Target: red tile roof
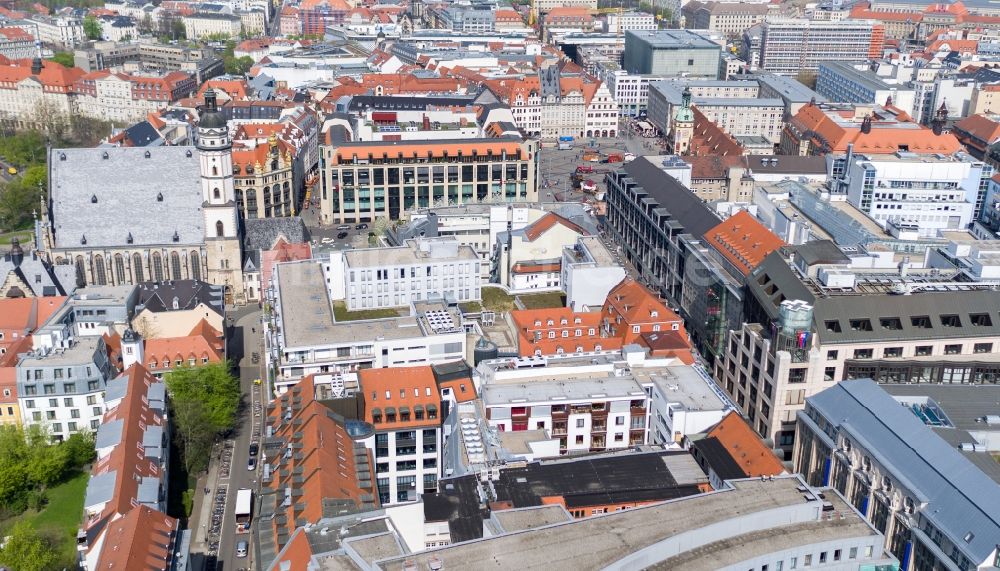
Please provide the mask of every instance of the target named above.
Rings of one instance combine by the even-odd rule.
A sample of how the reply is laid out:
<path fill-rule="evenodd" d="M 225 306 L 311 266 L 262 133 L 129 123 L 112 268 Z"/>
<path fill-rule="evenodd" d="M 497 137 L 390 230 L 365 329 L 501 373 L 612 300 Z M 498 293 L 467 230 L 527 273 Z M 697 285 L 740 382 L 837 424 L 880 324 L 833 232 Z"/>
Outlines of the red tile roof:
<path fill-rule="evenodd" d="M 784 245 L 783 241 L 769 230 L 747 211 L 742 210 L 705 233 L 706 242 L 728 260 L 746 277 L 762 262 L 767 255 Z"/>
<path fill-rule="evenodd" d="M 145 340 L 144 351 L 144 364 L 151 372 L 160 373 L 176 366 L 177 361 L 181 361 L 181 366 L 190 366 L 192 359 L 195 366 L 222 361 L 224 353 L 224 338 L 222 334 L 210 326 L 207 321 L 202 319 L 187 337 L 153 338 Z"/>
<path fill-rule="evenodd" d="M 853 144 L 855 153 L 876 154 L 891 154 L 897 152 L 902 144 L 911 152 L 921 154 L 943 153 L 952 154 L 961 149 L 961 145 L 953 134 L 947 133 L 937 135 L 930 129 L 914 124 L 909 117 L 902 117 L 890 113 L 883 108 L 873 108 L 871 129 L 867 134 L 861 131 L 862 122 L 860 118 L 854 119 L 854 112 L 829 109 L 819 105 L 805 105 L 790 121 L 784 133 L 802 133 L 810 138 L 814 154 L 845 153 L 849 144 Z"/>
<path fill-rule="evenodd" d="M 63 92 L 70 92 L 77 81 L 86 73 L 82 70 L 74 67 L 68 68 L 50 61 L 44 61 L 41 73 L 36 76 L 31 73 L 31 59 L 27 60 L 17 60 L 5 65 L 0 66 L 0 88 L 14 89 L 17 83 L 32 77 L 41 83 L 48 91 Z"/>
<path fill-rule="evenodd" d="M 104 570 L 165 570 L 171 568 L 172 550 L 177 535 L 179 524 L 177 520 L 161 512 L 146 506 L 139 506 L 109 524 L 104 534 L 104 539 L 95 569 Z"/>
<path fill-rule="evenodd" d="M 402 429 L 439 426 L 441 422 L 440 412 L 441 400 L 438 386 L 430 364 L 420 366 L 386 368 L 382 369 L 364 369 L 359 372 L 359 383 L 365 402 L 364 420 L 375 425 L 376 429 Z M 425 416 L 423 420 L 417 420 L 412 412 L 418 405 L 427 410 L 431 405 L 439 411 L 434 420 Z M 403 406 L 411 410 L 410 421 L 401 421 L 399 412 Z M 395 422 L 388 422 L 386 410 L 391 407 L 397 411 Z"/>
<path fill-rule="evenodd" d="M 954 125 L 952 131 L 961 142 L 972 150 L 977 151 L 980 157 L 985 152 L 988 146 L 1000 139 L 1000 122 L 993 116 L 977 114 L 966 117 Z"/>
<path fill-rule="evenodd" d="M 601 314 L 596 312 L 575 312 L 569 308 L 544 308 L 529 310 L 516 310 L 509 313 L 517 331 L 519 354 L 523 356 L 539 355 L 556 355 L 562 353 L 576 353 L 578 348 L 583 352 L 620 350 L 621 343 L 619 339 L 608 336 L 601 328 Z"/>
<path fill-rule="evenodd" d="M 588 235 L 587 231 L 577 224 L 562 216 L 553 212 L 549 212 L 528 226 L 524 230 L 524 234 L 528 241 L 534 241 L 540 237 L 546 232 L 558 224 L 563 226 L 581 235 Z"/>
<path fill-rule="evenodd" d="M 719 441 L 748 477 L 779 475 L 785 473 L 784 465 L 775 454 L 772 449 L 765 445 L 763 441 L 737 412 L 732 411 L 728 415 L 706 434 L 706 438 L 715 438 Z"/>

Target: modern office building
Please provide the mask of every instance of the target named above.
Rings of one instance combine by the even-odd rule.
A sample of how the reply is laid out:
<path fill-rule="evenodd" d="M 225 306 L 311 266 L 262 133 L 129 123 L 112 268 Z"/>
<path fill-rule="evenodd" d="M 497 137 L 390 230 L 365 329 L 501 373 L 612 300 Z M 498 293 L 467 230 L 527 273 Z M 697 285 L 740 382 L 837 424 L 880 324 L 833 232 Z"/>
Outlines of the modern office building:
<path fill-rule="evenodd" d="M 853 155 L 850 163 L 845 166 L 841 187 L 846 192 L 848 202 L 873 219 L 893 235 L 900 238 L 939 238 L 942 232 L 966 229 L 977 219 L 985 199 L 989 181 L 993 173 L 991 166 L 964 153 L 952 155 L 919 155 L 902 151 L 891 155 Z"/>
<path fill-rule="evenodd" d="M 651 74 L 674 77 L 679 76 L 716 79 L 718 77 L 721 53 L 721 48 L 719 44 L 695 32 L 688 30 L 666 29 L 654 30 L 626 31 L 625 36 L 624 68 L 631 74 Z"/>
<path fill-rule="evenodd" d="M 800 19 L 775 18 L 767 20 L 744 33 L 742 59 L 746 61 L 758 61 L 756 69 L 786 75 L 795 75 L 803 71 L 817 71 L 820 63 L 826 61 L 859 62 L 880 57 L 884 39 L 884 29 L 881 24 L 868 20 L 823 21 Z"/>
<path fill-rule="evenodd" d="M 890 105 L 914 116 L 915 94 L 914 88 L 899 84 L 890 84 L 868 69 L 859 69 L 854 65 L 840 61 L 823 61 L 819 65 L 815 91 L 830 101 L 864 104 Z"/>
<path fill-rule="evenodd" d="M 979 283 L 962 284 L 959 271 L 936 268 L 911 268 L 907 258 L 897 264 L 893 252 L 877 247 L 856 246 L 843 250 L 829 241 L 817 241 L 771 253 L 749 276 L 743 325 L 729 333 L 726 354 L 715 362 L 715 379 L 763 438 L 771 438 L 790 460 L 794 437 L 795 414 L 802 409 L 806 398 L 844 379 L 871 378 L 884 383 L 931 383 L 996 384 L 999 369 L 990 355 L 1000 344 L 1000 321 L 994 316 L 1000 294 Z"/>
<path fill-rule="evenodd" d="M 929 569 L 995 569 L 1000 557 L 1000 485 L 969 460 L 956 446 L 939 436 L 939 431 L 946 428 L 949 420 L 933 402 L 901 402 L 869 378 L 840 382 L 807 399 L 805 409 L 797 413 L 795 467 L 810 484 L 833 486 L 885 537 L 885 548 L 899 559 L 901 571 Z"/>
<path fill-rule="evenodd" d="M 321 146 L 321 185 L 320 194 L 321 214 L 325 223 L 370 222 L 381 216 L 397 221 L 405 212 L 419 208 L 460 205 L 485 202 L 506 203 L 536 201 L 537 195 L 538 141 L 498 138 L 494 139 L 467 139 L 448 141 L 370 142 L 347 142 Z"/>
<path fill-rule="evenodd" d="M 406 307 L 412 302 L 426 302 L 443 301 L 451 303 L 481 300 L 480 258 L 470 246 L 460 244 L 454 237 L 430 238 L 414 238 L 397 247 L 336 250 L 331 253 L 327 273 L 328 288 L 331 300 L 345 300 L 348 310 L 400 307 Z"/>

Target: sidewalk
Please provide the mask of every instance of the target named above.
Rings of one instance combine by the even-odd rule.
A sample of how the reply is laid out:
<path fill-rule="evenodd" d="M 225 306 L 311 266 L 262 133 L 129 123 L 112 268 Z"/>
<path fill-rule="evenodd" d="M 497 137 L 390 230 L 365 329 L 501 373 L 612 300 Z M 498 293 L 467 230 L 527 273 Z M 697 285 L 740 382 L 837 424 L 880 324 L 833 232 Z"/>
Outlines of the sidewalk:
<path fill-rule="evenodd" d="M 218 480 L 218 457 L 222 450 L 224 444 L 220 441 L 213 448 L 207 473 L 198 478 L 195 488 L 194 501 L 188 527 L 192 531 L 191 552 L 208 554 L 209 548 L 207 539 L 208 527 L 211 521 L 212 508 L 215 497 Z M 203 493 L 207 486 L 209 494 Z"/>

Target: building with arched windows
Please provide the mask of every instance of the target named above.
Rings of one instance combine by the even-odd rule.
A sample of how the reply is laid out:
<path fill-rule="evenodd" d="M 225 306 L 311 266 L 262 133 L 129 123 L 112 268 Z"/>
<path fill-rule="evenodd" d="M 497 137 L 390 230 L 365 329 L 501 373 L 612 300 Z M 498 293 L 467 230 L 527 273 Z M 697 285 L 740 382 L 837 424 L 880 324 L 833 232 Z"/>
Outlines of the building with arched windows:
<path fill-rule="evenodd" d="M 213 90 L 206 93 L 197 133 L 197 146 L 132 147 L 57 149 L 49 150 L 49 199 L 36 226 L 36 247 L 54 264 L 75 266 L 76 285 L 130 285 L 148 281 L 201 280 L 225 287 L 225 302 L 242 304 L 245 299 L 242 272 L 242 226 L 235 199 L 231 143 L 226 120 L 219 111 Z"/>

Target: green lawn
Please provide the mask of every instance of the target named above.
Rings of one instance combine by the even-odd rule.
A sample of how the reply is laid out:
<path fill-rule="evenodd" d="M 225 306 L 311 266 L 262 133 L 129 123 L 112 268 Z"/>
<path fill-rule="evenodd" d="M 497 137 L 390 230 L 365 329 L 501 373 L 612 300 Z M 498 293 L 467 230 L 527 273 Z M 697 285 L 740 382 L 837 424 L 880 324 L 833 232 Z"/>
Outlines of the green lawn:
<path fill-rule="evenodd" d="M 501 289 L 497 287 L 481 287 L 482 306 L 490 310 L 500 312 L 514 310 L 514 298 L 507 294 Z"/>
<path fill-rule="evenodd" d="M 0 246 L 9 246 L 13 237 L 17 237 L 23 247 L 31 244 L 33 240 L 33 232 L 30 230 L 20 230 L 22 231 L 17 231 L 5 233 L 0 233 Z"/>
<path fill-rule="evenodd" d="M 522 294 L 517 297 L 524 305 L 526 309 L 535 309 L 548 308 L 565 307 L 565 295 L 561 292 L 549 292 L 533 294 Z"/>
<path fill-rule="evenodd" d="M 22 519 L 29 522 L 44 536 L 59 540 L 58 549 L 61 555 L 62 564 L 67 566 L 74 565 L 76 557 L 76 534 L 82 519 L 83 506 L 89 474 L 85 472 L 80 472 L 65 482 L 46 491 L 48 505 L 40 513 L 30 510 L 16 517 L 0 522 L 0 529 L 6 529 L 9 524 Z"/>
<path fill-rule="evenodd" d="M 468 302 L 459 303 L 459 307 L 464 314 L 473 314 L 480 313 L 483 308 L 482 304 L 476 301 L 468 301 Z"/>
<path fill-rule="evenodd" d="M 335 320 L 339 322 L 346 321 L 374 319 L 397 317 L 400 315 L 398 311 L 390 308 L 352 311 L 348 311 L 344 301 L 334 301 L 333 306 Z"/>

